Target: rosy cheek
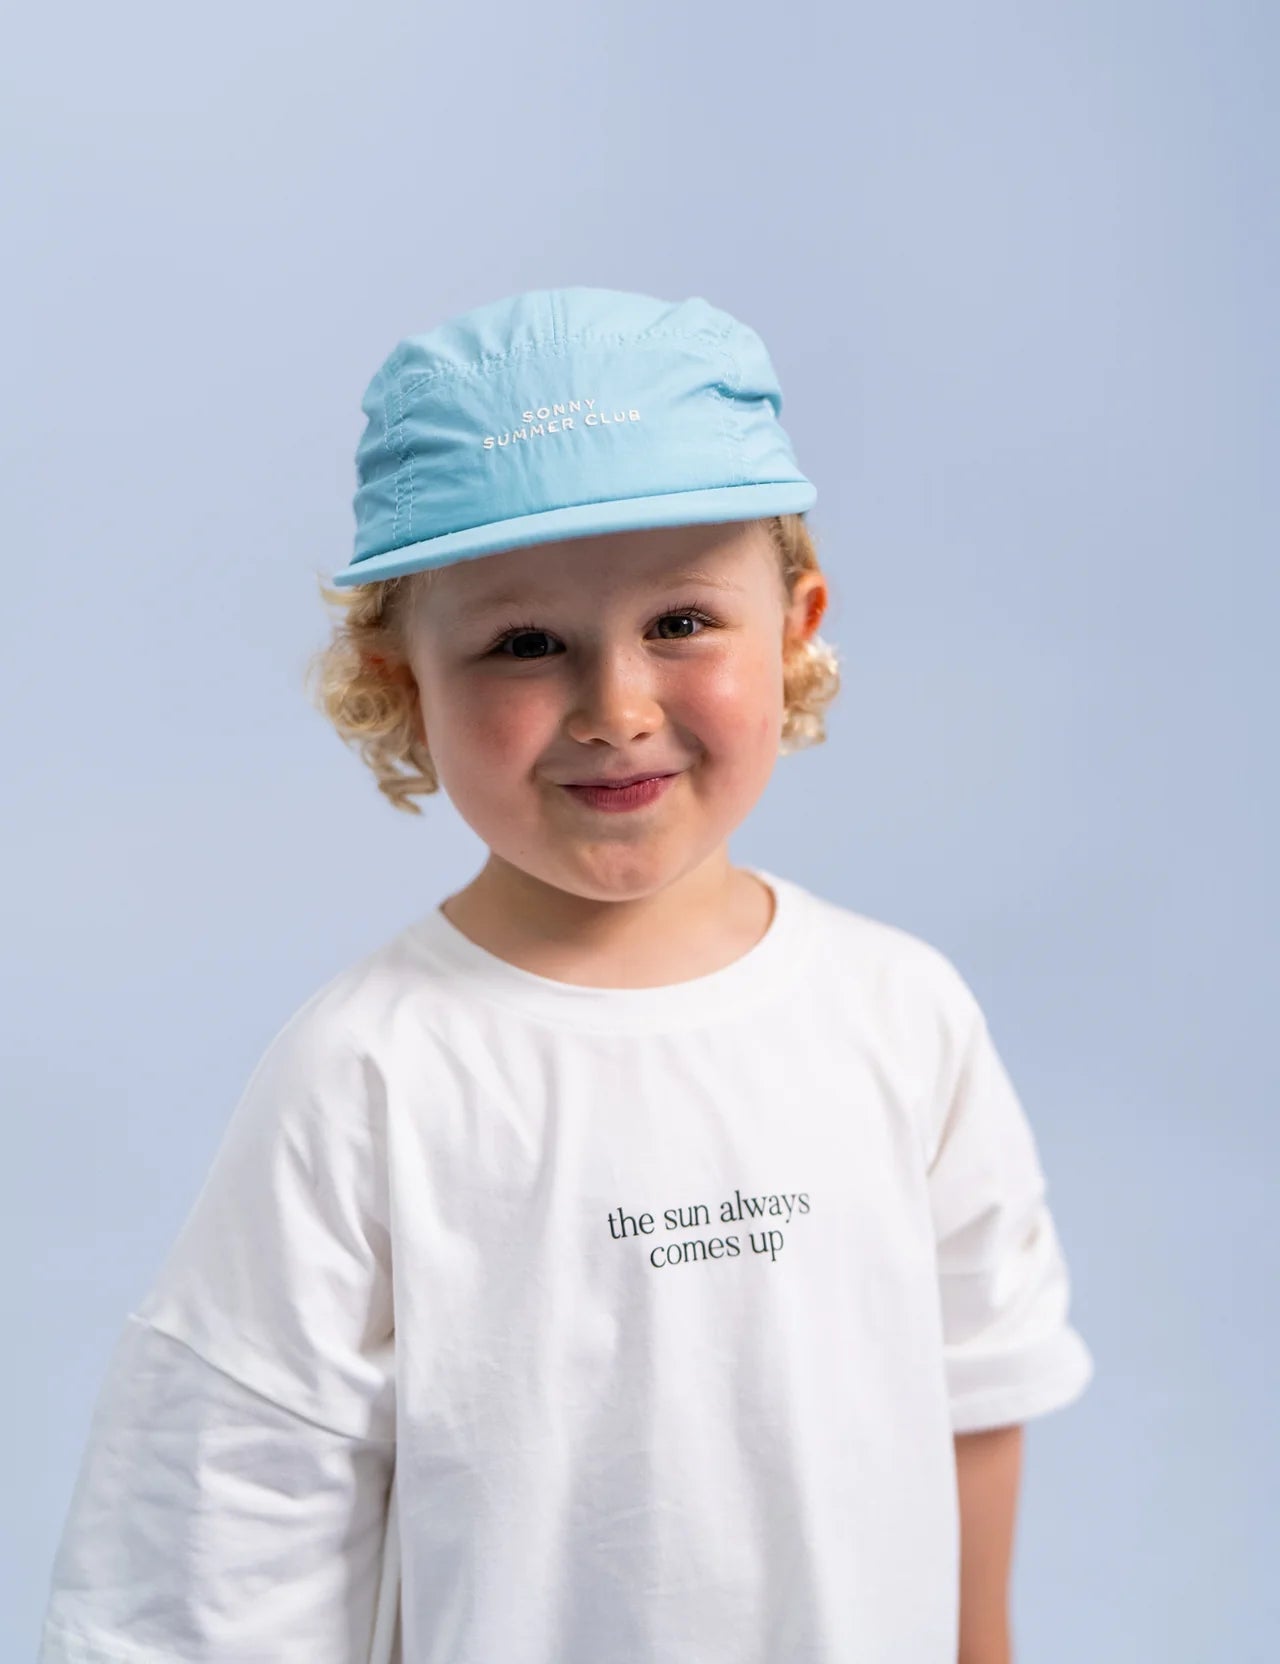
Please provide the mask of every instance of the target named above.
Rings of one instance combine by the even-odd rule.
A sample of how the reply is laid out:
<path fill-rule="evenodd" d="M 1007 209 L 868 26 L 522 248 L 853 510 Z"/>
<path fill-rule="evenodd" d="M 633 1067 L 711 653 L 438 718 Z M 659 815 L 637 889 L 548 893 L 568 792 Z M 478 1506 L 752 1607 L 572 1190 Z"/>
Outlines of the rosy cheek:
<path fill-rule="evenodd" d="M 506 690 L 495 690 L 494 694 L 471 698 L 457 712 L 459 734 L 463 741 L 461 754 L 480 754 L 492 758 L 507 756 L 518 760 L 537 739 L 541 726 L 536 702 L 512 697 Z"/>
<path fill-rule="evenodd" d="M 686 689 L 692 699 L 709 711 L 727 720 L 732 720 L 753 704 L 750 679 L 740 664 L 728 657 L 713 662 L 708 655 L 707 661 L 699 667 L 701 674 L 689 682 Z"/>
<path fill-rule="evenodd" d="M 718 667 L 716 673 L 703 684 L 701 691 L 708 710 L 714 711 L 718 720 L 746 736 L 755 736 L 768 721 L 767 670 L 765 666 L 736 660 Z"/>

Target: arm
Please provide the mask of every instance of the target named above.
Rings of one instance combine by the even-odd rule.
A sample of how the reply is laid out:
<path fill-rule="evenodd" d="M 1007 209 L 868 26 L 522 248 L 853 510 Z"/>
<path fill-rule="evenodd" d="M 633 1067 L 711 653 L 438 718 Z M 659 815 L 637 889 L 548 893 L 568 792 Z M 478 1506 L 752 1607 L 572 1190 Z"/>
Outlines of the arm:
<path fill-rule="evenodd" d="M 960 1521 L 960 1664 L 1011 1664 L 1007 1601 L 1023 1424 L 1077 1400 L 1093 1376 L 1093 1356 L 1070 1320 L 1070 1277 L 1047 1198 L 1047 1185 L 1034 1133 L 975 997 L 951 965 L 944 979 L 930 1135 L 926 1148 L 928 1192 L 936 1238 L 944 1359 L 955 1453 Z"/>
<path fill-rule="evenodd" d="M 954 1436 L 961 1533 L 960 1612 L 958 1664 L 1012 1664 L 1008 1598 L 1022 1451 L 1022 1425 L 1009 1425 Z"/>
<path fill-rule="evenodd" d="M 100 1392 L 49 1588 L 40 1664 L 159 1664 L 163 1661 L 270 1659 L 273 1664 L 364 1664 L 383 1598 L 395 1593 L 386 1560 L 396 1442 L 393 1298 L 384 1132 L 385 1093 L 376 1066 L 331 1017 L 327 1003 L 312 999 L 277 1036 L 253 1073 L 194 1206 L 152 1286 L 123 1327 Z"/>

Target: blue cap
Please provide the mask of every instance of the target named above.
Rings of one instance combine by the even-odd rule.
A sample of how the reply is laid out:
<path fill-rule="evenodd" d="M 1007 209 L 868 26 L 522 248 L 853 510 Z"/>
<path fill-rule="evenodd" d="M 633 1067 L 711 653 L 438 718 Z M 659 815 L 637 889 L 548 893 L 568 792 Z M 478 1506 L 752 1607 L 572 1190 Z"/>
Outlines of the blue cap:
<path fill-rule="evenodd" d="M 332 578 L 338 587 L 359 584 L 561 538 L 690 523 L 740 521 L 811 508 L 817 490 L 799 469 L 781 422 L 782 394 L 764 344 L 755 332 L 699 297 L 676 303 L 597 287 L 534 290 L 485 305 L 399 342 L 371 380 L 361 403 L 367 424 L 356 453 L 355 544 L 351 562 Z"/>

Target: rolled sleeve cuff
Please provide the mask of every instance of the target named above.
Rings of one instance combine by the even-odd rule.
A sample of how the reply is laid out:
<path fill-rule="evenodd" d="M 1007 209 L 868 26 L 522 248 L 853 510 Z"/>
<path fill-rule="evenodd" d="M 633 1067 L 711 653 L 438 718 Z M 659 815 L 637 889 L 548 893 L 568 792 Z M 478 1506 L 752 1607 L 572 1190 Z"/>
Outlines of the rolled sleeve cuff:
<path fill-rule="evenodd" d="M 949 1354 L 945 1361 L 953 1433 L 962 1433 L 1021 1422 L 1067 1406 L 1082 1395 L 1094 1375 L 1094 1362 L 1089 1348 L 1074 1327 L 1066 1326 L 1031 1347 L 1012 1352 L 965 1349 L 963 1354 Z"/>

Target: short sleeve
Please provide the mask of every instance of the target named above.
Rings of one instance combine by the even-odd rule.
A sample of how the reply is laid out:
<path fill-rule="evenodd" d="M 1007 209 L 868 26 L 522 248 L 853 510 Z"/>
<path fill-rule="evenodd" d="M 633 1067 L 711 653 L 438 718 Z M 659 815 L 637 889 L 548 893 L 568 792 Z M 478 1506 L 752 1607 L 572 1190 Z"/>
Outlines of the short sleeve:
<path fill-rule="evenodd" d="M 1070 1276 L 1047 1199 L 1047 1185 L 1033 1131 L 975 998 L 960 982 L 949 1005 L 954 1039 L 945 1076 L 947 1084 L 928 1154 L 928 1187 L 934 1227 L 944 1339 L 944 1360 L 953 1432 L 959 1433 L 1021 1422 L 1067 1405 L 1083 1393 L 1094 1373 L 1092 1354 L 1069 1318 Z"/>
<path fill-rule="evenodd" d="M 56 1559 L 42 1638 L 41 1664 L 175 1664 L 180 1660 L 272 1660 L 274 1664 L 366 1664 L 384 1600 L 383 1578 L 395 1455 L 394 1334 L 381 1081 L 357 1043 L 327 1021 L 315 995 L 269 1044 L 235 1109 L 208 1176 L 156 1280 L 126 1321 L 110 1356 Z"/>

